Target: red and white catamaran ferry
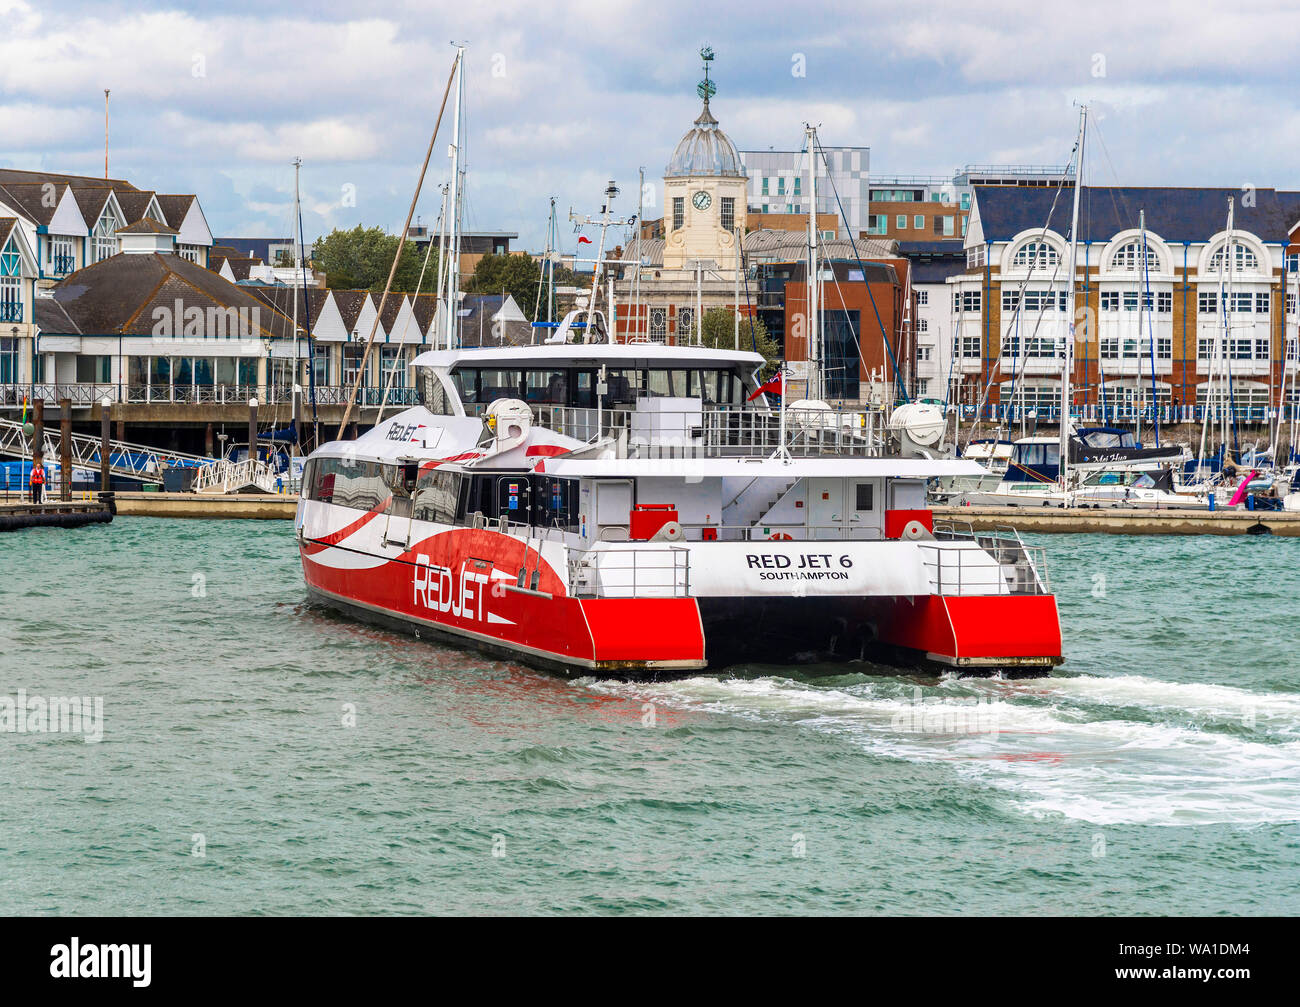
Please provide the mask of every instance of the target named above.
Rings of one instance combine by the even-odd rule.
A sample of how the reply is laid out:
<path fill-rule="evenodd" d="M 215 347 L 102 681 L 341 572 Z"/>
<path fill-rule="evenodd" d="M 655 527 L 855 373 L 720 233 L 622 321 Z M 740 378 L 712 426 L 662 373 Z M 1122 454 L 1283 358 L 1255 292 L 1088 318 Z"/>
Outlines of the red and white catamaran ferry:
<path fill-rule="evenodd" d="M 769 663 L 871 657 L 971 670 L 1042 671 L 1062 660 L 1058 614 L 1039 553 L 1013 537 L 965 535 L 935 527 L 925 501 L 927 479 L 979 473 L 975 462 L 889 456 L 882 426 L 872 412 L 839 414 L 826 409 L 773 409 L 756 388 L 759 354 L 650 344 L 556 343 L 535 346 L 427 351 L 414 361 L 425 405 L 400 412 L 356 440 L 325 443 L 307 461 L 295 528 L 311 597 L 355 615 L 568 673 L 644 676 L 753 662 Z"/>

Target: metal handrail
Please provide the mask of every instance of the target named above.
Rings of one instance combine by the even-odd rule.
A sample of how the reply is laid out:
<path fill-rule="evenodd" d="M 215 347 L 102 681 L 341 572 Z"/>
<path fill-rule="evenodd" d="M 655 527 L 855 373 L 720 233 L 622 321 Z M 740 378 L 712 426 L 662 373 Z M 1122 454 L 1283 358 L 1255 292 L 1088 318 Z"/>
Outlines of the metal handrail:
<path fill-rule="evenodd" d="M 674 545 L 654 547 L 628 545 L 596 548 L 583 551 L 571 551 L 568 563 L 570 595 L 581 597 L 665 597 L 664 588 L 669 591 L 668 597 L 690 597 L 690 549 Z M 644 574 L 650 572 L 671 574 L 671 584 L 638 582 L 638 573 Z M 631 571 L 631 585 L 607 585 L 604 574 Z M 671 564 L 645 567 L 644 562 L 647 557 L 658 557 L 667 554 Z M 615 559 L 628 558 L 627 563 L 609 562 L 610 556 Z"/>

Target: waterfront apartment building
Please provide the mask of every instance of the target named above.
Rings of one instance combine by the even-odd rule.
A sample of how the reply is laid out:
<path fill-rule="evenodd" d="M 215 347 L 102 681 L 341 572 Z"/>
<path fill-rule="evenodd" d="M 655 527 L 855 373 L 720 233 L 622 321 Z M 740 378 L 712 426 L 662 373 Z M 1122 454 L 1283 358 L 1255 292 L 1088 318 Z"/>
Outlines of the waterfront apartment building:
<path fill-rule="evenodd" d="M 128 181 L 40 171 L 0 169 L 0 386 L 53 380 L 50 355 L 38 352 L 37 302 L 52 286 L 76 272 L 105 260 L 120 252 L 122 231 L 147 219 L 170 230 L 173 253 L 205 268 L 213 239 L 196 195 L 168 194 L 139 189 Z"/>
<path fill-rule="evenodd" d="M 865 233 L 873 237 L 890 238 L 901 242 L 963 241 L 966 235 L 974 186 L 1055 187 L 1064 179 L 1073 179 L 1073 169 L 1061 166 L 1017 165 L 969 165 L 948 176 L 900 175 L 874 178 L 870 187 L 870 208 Z"/>
<path fill-rule="evenodd" d="M 915 308 L 909 320 L 909 331 L 915 335 L 911 342 L 915 349 L 913 380 L 909 392 L 920 398 L 946 399 L 953 371 L 952 353 L 953 333 L 950 289 L 947 284 L 948 278 L 965 272 L 966 258 L 961 243 L 948 240 L 897 242 L 897 254 L 911 262 L 911 284 Z"/>
<path fill-rule="evenodd" d="M 1289 369 L 1288 400 L 1295 404 L 1297 284 L 1300 255 L 1300 193 L 1265 189 L 1086 187 L 1080 194 L 1072 409 L 1085 415 L 1130 415 L 1157 402 L 1164 416 L 1195 419 L 1206 404 L 1228 403 L 1239 417 L 1259 421 L 1278 403 L 1283 365 Z M 952 401 L 1031 410 L 1050 418 L 1059 412 L 1061 366 L 1070 325 L 1066 310 L 1071 190 L 975 185 L 962 272 L 947 279 L 952 331 Z M 1233 229 L 1228 231 L 1229 200 L 1234 204 Z M 1207 382 L 1213 360 L 1218 379 Z"/>
<path fill-rule="evenodd" d="M 747 180 L 746 200 L 749 214 L 808 215 L 808 155 L 806 151 L 770 149 L 766 151 L 743 151 L 739 154 Z M 823 147 L 827 162 L 818 165 L 817 196 L 817 212 L 835 218 L 837 232 L 846 226 L 848 235 L 859 236 L 867 230 L 870 165 L 870 147 Z"/>

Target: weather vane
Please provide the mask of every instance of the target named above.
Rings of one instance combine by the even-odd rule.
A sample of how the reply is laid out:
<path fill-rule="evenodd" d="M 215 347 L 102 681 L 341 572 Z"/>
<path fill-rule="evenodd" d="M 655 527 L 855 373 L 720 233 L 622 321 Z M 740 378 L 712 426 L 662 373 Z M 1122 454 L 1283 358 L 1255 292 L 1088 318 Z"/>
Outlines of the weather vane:
<path fill-rule="evenodd" d="M 716 85 L 709 77 L 709 65 L 714 58 L 714 53 L 711 47 L 706 46 L 701 49 L 699 54 L 704 63 L 704 78 L 697 86 L 697 93 L 706 104 L 716 92 Z"/>

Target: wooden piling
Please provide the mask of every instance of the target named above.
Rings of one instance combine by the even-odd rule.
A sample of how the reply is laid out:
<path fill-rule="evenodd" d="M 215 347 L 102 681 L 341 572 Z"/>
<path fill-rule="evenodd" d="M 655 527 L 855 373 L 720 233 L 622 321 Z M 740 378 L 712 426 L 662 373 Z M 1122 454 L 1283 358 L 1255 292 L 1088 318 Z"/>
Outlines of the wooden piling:
<path fill-rule="evenodd" d="M 110 487 L 110 466 L 111 454 L 110 441 L 111 419 L 111 406 L 101 403 L 100 481 L 101 485 L 101 492 L 107 492 Z"/>
<path fill-rule="evenodd" d="M 250 459 L 257 459 L 257 420 L 258 400 L 255 398 L 249 398 L 248 450 Z"/>
<path fill-rule="evenodd" d="M 72 500 L 72 478 L 73 474 L 72 451 L 71 400 L 63 397 L 60 401 L 60 470 L 61 474 L 60 499 L 67 502 Z"/>

